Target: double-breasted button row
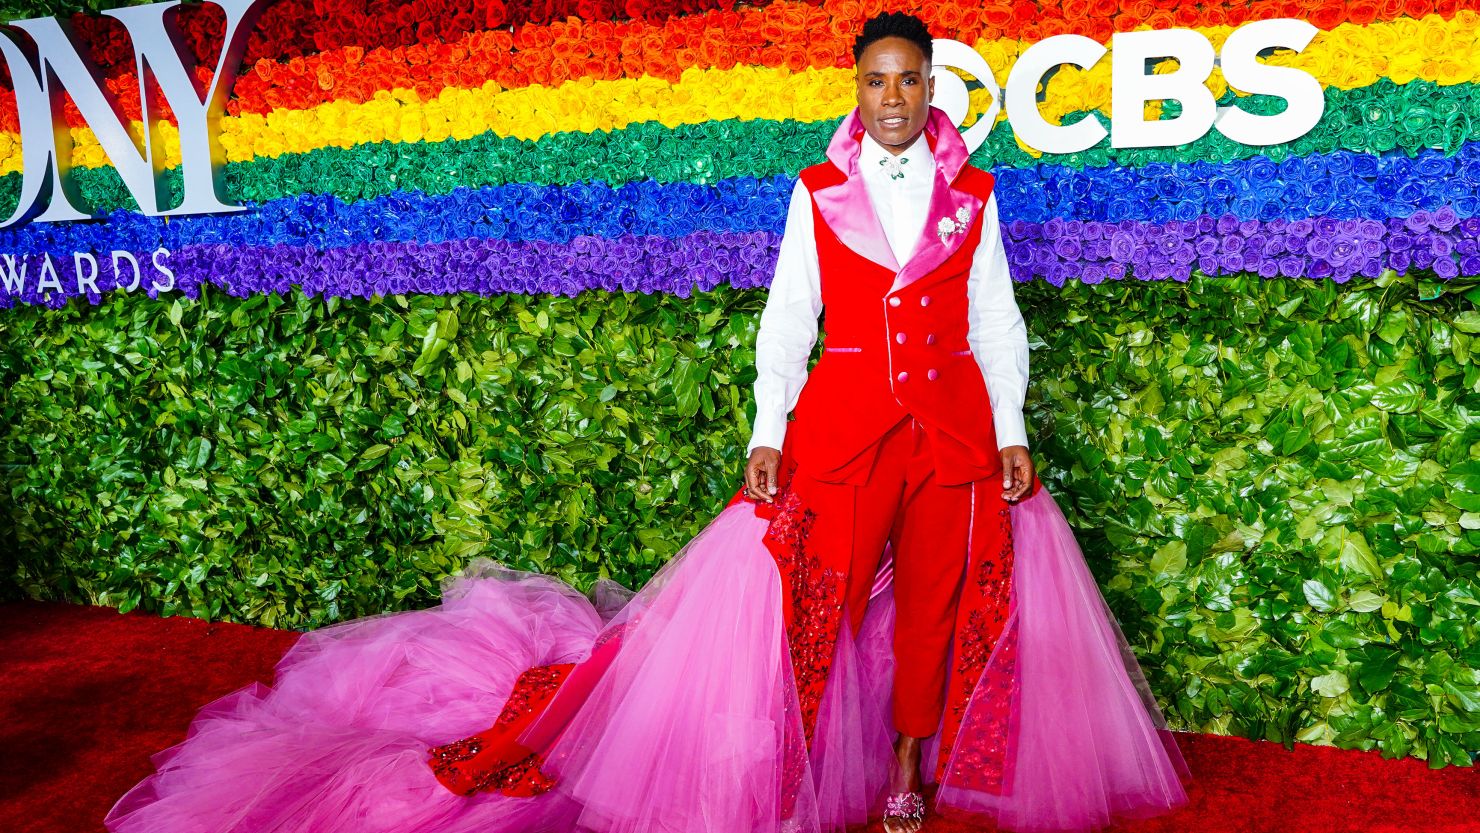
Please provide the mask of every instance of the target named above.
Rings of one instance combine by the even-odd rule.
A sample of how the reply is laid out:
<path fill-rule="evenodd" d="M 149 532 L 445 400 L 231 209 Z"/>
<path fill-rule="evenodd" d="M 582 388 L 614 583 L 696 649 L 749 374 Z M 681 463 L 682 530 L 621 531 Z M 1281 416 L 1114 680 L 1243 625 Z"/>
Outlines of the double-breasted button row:
<path fill-rule="evenodd" d="M 937 369 L 931 368 L 926 371 L 926 379 L 930 381 L 934 381 L 938 379 L 939 373 Z M 910 375 L 907 371 L 900 371 L 895 378 L 902 383 L 909 381 Z"/>
<path fill-rule="evenodd" d="M 902 303 L 900 298 L 896 296 L 893 296 L 888 299 L 889 306 L 898 308 Z M 922 307 L 927 306 L 931 303 L 931 297 L 927 295 L 920 297 L 919 303 Z"/>
<path fill-rule="evenodd" d="M 909 336 L 904 332 L 897 332 L 894 336 L 895 343 L 903 346 L 909 342 Z M 899 371 L 894 378 L 900 383 L 907 383 L 912 376 L 908 371 Z M 903 305 L 903 300 L 897 296 L 890 296 L 887 301 L 888 307 L 897 308 Z M 925 373 L 925 378 L 930 381 L 936 381 L 939 377 L 939 371 L 934 368 L 928 368 Z M 927 333 L 924 337 L 924 345 L 934 345 L 937 339 L 935 333 Z M 928 295 L 924 295 L 919 298 L 920 307 L 928 307 L 933 299 Z"/>
<path fill-rule="evenodd" d="M 896 334 L 895 339 L 897 343 L 903 345 L 908 341 L 907 334 L 901 332 Z M 932 345 L 936 342 L 936 336 L 932 333 L 925 336 L 925 345 Z"/>
<path fill-rule="evenodd" d="M 932 368 L 927 371 L 926 376 L 928 380 L 933 381 L 937 379 L 939 375 L 938 371 L 936 369 Z M 901 371 L 896 377 L 899 382 L 906 382 L 909 378 L 909 373 L 905 371 Z"/>

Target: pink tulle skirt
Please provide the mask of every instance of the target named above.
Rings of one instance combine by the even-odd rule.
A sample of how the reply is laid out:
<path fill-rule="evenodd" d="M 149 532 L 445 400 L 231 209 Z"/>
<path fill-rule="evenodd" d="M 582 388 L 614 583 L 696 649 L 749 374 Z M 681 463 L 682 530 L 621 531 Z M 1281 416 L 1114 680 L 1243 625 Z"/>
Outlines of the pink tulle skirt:
<path fill-rule="evenodd" d="M 253 685 L 204 707 L 183 742 L 153 757 L 157 771 L 120 799 L 105 821 L 112 833 L 531 833 L 553 831 L 742 833 L 839 830 L 880 817 L 893 764 L 891 710 L 893 604 L 886 561 L 858 634 L 842 627 L 811 743 L 804 739 L 784 626 L 780 577 L 762 538 L 767 523 L 743 502 L 727 508 L 635 594 L 604 580 L 587 596 L 553 578 L 480 561 L 444 585 L 441 603 L 431 609 L 369 617 L 305 634 L 279 664 L 273 687 Z M 1163 813 L 1185 803 L 1186 766 L 1059 509 L 1045 490 L 1013 507 L 1015 559 L 1012 613 L 981 680 L 969 706 L 961 731 L 1007 720 L 1009 742 L 1000 782 L 986 789 L 954 760 L 936 794 L 937 810 L 984 818 L 1012 831 L 1093 830 L 1120 818 Z M 555 787 L 535 796 L 455 795 L 437 781 L 428 763 L 428 749 L 487 730 L 525 669 L 586 659 L 603 634 L 621 627 L 621 648 L 576 712 L 555 732 L 535 721 L 520 740 L 537 739 Z"/>

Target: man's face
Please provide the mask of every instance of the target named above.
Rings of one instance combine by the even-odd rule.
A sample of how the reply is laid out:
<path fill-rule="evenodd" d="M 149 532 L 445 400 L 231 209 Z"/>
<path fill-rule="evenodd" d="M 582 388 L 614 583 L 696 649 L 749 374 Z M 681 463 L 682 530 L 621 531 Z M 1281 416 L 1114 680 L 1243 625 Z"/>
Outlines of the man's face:
<path fill-rule="evenodd" d="M 895 154 L 901 153 L 917 139 L 925 128 L 934 87 L 929 65 L 923 51 L 911 41 L 898 37 L 886 37 L 869 45 L 858 61 L 856 80 L 860 116 L 867 131 L 875 140 Z"/>

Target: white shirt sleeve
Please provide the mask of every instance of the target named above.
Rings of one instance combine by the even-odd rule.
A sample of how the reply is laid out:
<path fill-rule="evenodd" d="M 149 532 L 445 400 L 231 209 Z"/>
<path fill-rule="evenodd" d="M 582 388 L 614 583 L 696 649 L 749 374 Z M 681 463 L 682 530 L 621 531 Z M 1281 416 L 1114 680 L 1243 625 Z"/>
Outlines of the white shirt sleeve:
<path fill-rule="evenodd" d="M 793 188 L 774 276 L 760 320 L 756 346 L 757 377 L 754 386 L 756 414 L 747 454 L 759 447 L 782 448 L 786 429 L 787 415 L 796 404 L 807 377 L 808 361 L 818 335 L 818 317 L 822 310 L 819 261 L 814 234 L 811 197 L 800 177 Z"/>
<path fill-rule="evenodd" d="M 1029 377 L 1029 352 L 1025 324 L 1015 299 L 999 222 L 996 196 L 990 195 L 984 209 L 982 237 L 974 256 L 968 282 L 968 341 L 981 368 L 992 405 L 995 432 L 999 449 L 1028 444 L 1023 409 Z"/>

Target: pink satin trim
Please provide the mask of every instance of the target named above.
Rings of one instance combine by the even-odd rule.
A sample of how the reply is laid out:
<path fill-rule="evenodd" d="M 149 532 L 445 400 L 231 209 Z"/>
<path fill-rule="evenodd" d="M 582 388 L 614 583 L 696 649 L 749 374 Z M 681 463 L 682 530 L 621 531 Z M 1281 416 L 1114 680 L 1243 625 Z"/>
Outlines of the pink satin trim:
<path fill-rule="evenodd" d="M 862 256 L 889 269 L 897 275 L 890 291 L 896 292 L 931 272 L 958 250 L 982 211 L 982 202 L 969 193 L 949 187 L 969 159 L 969 152 L 958 130 L 943 110 L 930 106 L 925 132 L 936 166 L 935 179 L 924 229 L 911 257 L 901 268 L 887 242 L 887 237 L 869 199 L 858 165 L 864 128 L 856 106 L 838 127 L 830 141 L 826 155 L 846 176 L 845 182 L 815 191 L 812 196 L 825 222 L 845 245 Z M 963 207 L 968 211 L 967 230 L 950 235 L 943 243 L 936 231 L 940 218 L 954 218 L 958 209 Z"/>
<path fill-rule="evenodd" d="M 812 197 L 826 224 L 846 246 L 860 255 L 897 273 L 899 265 L 887 241 L 886 234 L 870 200 L 858 165 L 864 129 L 856 107 L 834 133 L 826 155 L 847 177 L 843 183 L 813 191 Z"/>

